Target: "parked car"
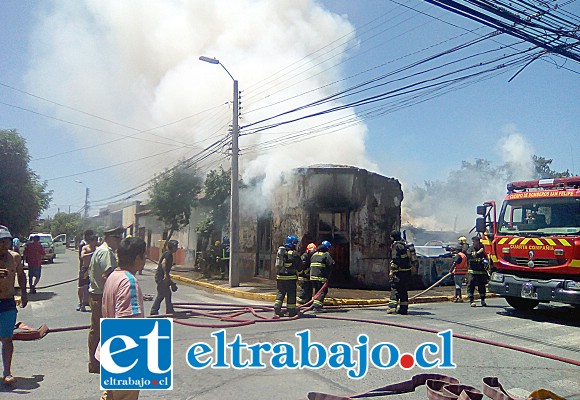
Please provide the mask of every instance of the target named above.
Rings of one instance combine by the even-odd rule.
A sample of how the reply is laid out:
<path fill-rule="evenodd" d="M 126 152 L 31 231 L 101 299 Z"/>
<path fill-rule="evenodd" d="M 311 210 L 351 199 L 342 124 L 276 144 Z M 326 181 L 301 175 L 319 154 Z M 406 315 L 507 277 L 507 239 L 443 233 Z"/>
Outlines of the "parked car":
<path fill-rule="evenodd" d="M 33 236 L 38 236 L 42 245 L 45 250 L 45 254 L 42 258 L 42 261 L 46 261 L 53 264 L 55 258 L 57 254 L 64 254 L 66 246 L 65 247 L 66 239 L 66 234 L 59 235 L 53 239 L 52 235 L 48 233 L 31 233 L 27 239 L 27 243 L 31 241 Z M 25 246 L 21 246 L 21 252 L 23 253 Z"/>

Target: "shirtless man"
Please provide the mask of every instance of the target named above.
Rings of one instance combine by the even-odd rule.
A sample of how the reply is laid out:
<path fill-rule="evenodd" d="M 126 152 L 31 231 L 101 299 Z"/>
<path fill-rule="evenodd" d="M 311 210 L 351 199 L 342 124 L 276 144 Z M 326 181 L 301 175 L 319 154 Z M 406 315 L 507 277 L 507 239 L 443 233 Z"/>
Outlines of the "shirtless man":
<path fill-rule="evenodd" d="M 12 240 L 12 235 L 6 227 L 0 225 L 0 341 L 2 344 L 2 350 L 3 370 L 2 381 L 6 384 L 12 384 L 16 381 L 11 372 L 11 365 L 14 349 L 12 337 L 17 313 L 15 298 L 15 278 L 17 275 L 21 294 L 21 307 L 25 307 L 28 301 L 26 287 L 26 276 L 23 270 L 19 254 L 9 250 Z"/>
<path fill-rule="evenodd" d="M 79 260 L 80 266 L 78 284 L 78 292 L 79 304 L 76 310 L 79 311 L 86 312 L 86 305 L 89 305 L 89 294 L 88 290 L 89 284 L 89 274 L 88 270 L 92 255 L 96 249 L 98 243 L 97 238 L 92 230 L 86 230 L 84 233 L 84 241 L 87 243 L 83 245 L 79 254 Z"/>

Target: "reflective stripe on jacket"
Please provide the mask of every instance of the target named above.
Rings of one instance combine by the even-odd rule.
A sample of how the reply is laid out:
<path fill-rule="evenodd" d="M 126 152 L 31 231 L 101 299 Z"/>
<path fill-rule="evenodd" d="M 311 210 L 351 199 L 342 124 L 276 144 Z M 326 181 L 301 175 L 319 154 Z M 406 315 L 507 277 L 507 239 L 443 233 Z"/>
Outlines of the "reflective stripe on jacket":
<path fill-rule="evenodd" d="M 284 249 L 284 253 L 283 255 L 284 259 L 283 266 L 277 270 L 276 280 L 296 280 L 298 277 L 298 272 L 302 266 L 302 262 L 300 257 L 296 251 L 292 250 Z"/>
<path fill-rule="evenodd" d="M 311 256 L 310 262 L 310 280 L 326 281 L 330 275 L 331 270 L 334 266 L 334 261 L 328 252 L 318 251 Z"/>

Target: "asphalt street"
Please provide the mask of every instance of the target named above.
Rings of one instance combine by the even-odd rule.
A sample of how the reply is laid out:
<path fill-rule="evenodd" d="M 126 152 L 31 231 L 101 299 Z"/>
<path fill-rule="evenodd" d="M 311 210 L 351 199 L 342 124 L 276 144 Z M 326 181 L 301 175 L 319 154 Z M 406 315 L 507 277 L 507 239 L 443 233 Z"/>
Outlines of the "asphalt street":
<path fill-rule="evenodd" d="M 319 369 L 275 369 L 268 363 L 269 357 L 264 355 L 265 369 L 193 369 L 185 362 L 188 347 L 197 343 L 214 344 L 213 333 L 219 329 L 190 327 L 174 324 L 174 386 L 172 391 L 142 391 L 140 399 L 303 399 L 311 391 L 339 394 L 357 393 L 408 379 L 413 375 L 426 372 L 450 375 L 481 390 L 481 379 L 486 376 L 497 376 L 505 388 L 524 395 L 542 386 L 566 398 L 580 399 L 580 367 L 567 363 L 490 345 L 454 338 L 452 360 L 456 368 L 423 370 L 417 366 L 407 371 L 398 366 L 388 369 L 370 368 L 362 379 L 350 379 L 345 368 L 333 369 L 327 366 Z M 526 348 L 579 361 L 580 357 L 580 334 L 577 310 L 564 306 L 543 306 L 531 313 L 519 313 L 508 307 L 502 299 L 489 299 L 487 308 L 470 308 L 467 304 L 433 303 L 412 305 L 409 316 L 386 316 L 385 307 L 329 311 L 316 318 L 302 318 L 298 320 L 254 324 L 225 330 L 230 342 L 238 332 L 247 344 L 288 342 L 298 344 L 297 332 L 310 328 L 311 340 L 328 346 L 340 342 L 356 345 L 359 335 L 366 334 L 369 339 L 369 347 L 377 343 L 390 342 L 404 352 L 411 352 L 423 342 L 441 343 L 441 339 L 434 333 L 362 322 L 360 320 L 388 321 L 462 334 Z M 32 342 L 16 342 L 12 371 L 19 381 L 12 387 L 0 387 L 0 399 L 99 399 L 99 375 L 87 373 L 87 330 L 49 333 L 43 340 Z M 91 314 L 74 311 L 77 304 L 76 282 L 44 287 L 75 278 L 77 273 L 76 253 L 69 251 L 64 255 L 59 255 L 55 263 L 43 266 L 42 278 L 37 295 L 31 295 L 29 306 L 19 311 L 18 319 L 33 327 L 45 323 L 51 328 L 88 325 Z M 181 283 L 173 301 L 192 303 L 228 303 L 242 306 L 250 301 L 213 293 Z M 154 294 L 153 265 L 149 263 L 143 274 L 137 276 L 145 294 Z M 404 399 L 426 399 L 425 388 L 418 388 L 416 392 L 395 397 Z M 324 317 L 338 317 L 360 321 L 332 320 Z M 144 303 L 148 315 L 151 301 Z"/>

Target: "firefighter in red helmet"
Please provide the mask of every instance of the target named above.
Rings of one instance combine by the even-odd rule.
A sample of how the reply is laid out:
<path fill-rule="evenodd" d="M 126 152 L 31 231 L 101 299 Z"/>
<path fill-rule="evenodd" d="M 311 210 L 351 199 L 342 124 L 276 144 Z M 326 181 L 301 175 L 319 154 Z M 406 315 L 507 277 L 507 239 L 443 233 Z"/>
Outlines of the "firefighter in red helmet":
<path fill-rule="evenodd" d="M 311 259 L 312 255 L 316 252 L 317 247 L 315 243 L 311 243 L 307 245 L 306 251 L 301 257 L 303 268 L 298 274 L 298 283 L 300 290 L 297 300 L 298 304 L 304 304 L 309 302 L 312 298 L 312 283 L 310 280 L 310 267 Z"/>

